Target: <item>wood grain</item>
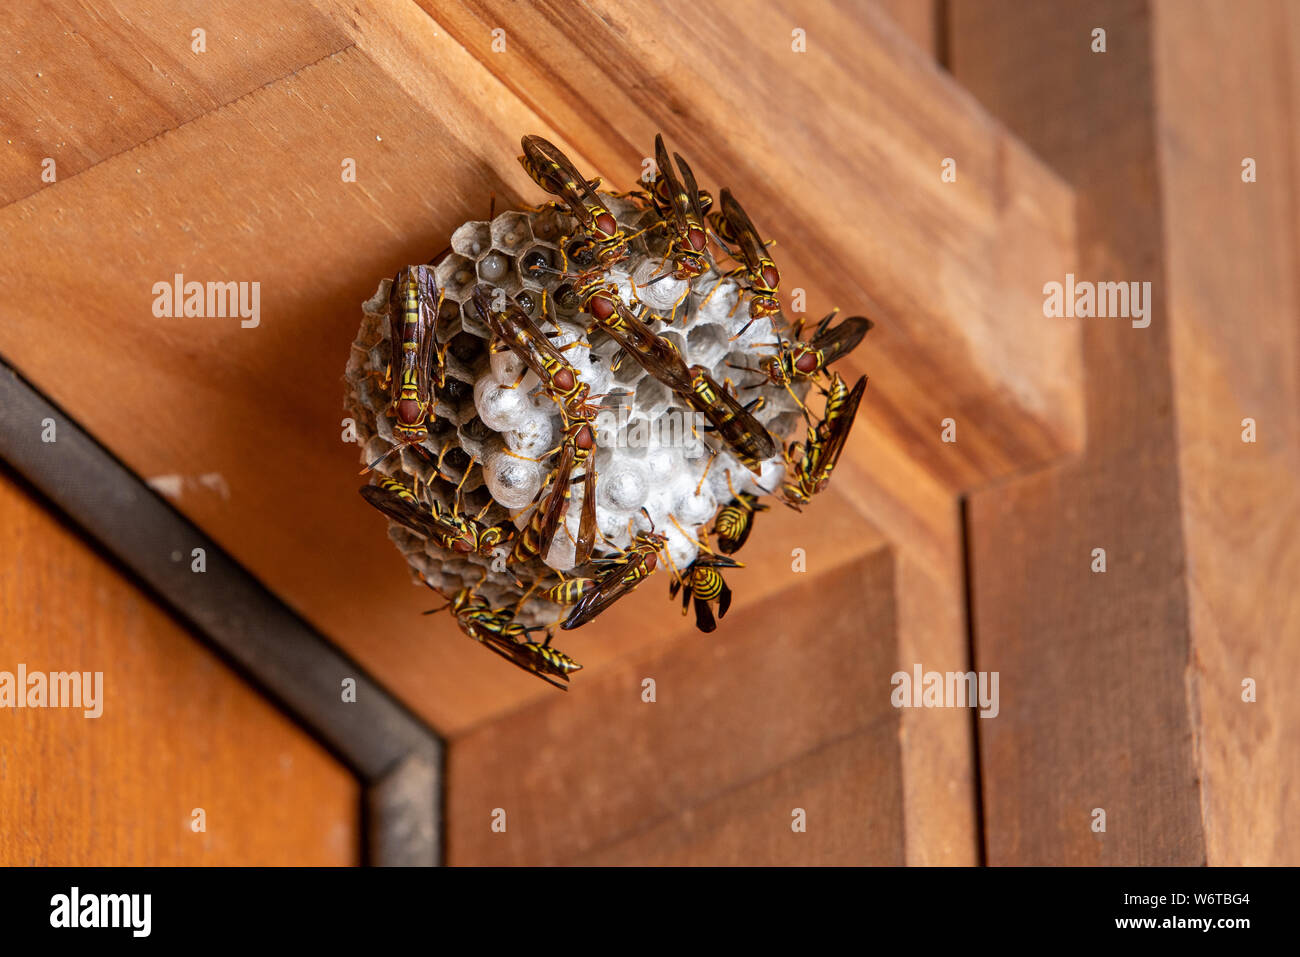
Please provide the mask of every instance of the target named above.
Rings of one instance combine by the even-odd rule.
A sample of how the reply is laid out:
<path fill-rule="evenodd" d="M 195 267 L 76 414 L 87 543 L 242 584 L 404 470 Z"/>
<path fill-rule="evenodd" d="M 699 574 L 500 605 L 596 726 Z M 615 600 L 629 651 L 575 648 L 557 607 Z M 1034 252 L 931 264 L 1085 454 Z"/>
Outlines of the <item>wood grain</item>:
<path fill-rule="evenodd" d="M 42 178 L 42 160 L 52 158 L 60 182 L 347 47 L 349 38 L 331 20 L 289 0 L 248 3 L 237 0 L 185 0 L 156 4 L 43 0 L 11 8 L 4 27 L 6 42 L 0 46 L 0 75 L 5 77 L 6 96 L 0 102 L 0 125 L 6 133 L 6 149 L 0 152 L 0 204 L 33 195 L 48 185 Z M 203 29 L 206 52 L 195 52 L 193 30 Z"/>
<path fill-rule="evenodd" d="M 1076 329 L 1042 321 L 1041 271 L 1058 269 L 1073 243 L 1069 190 L 968 100 L 927 55 L 899 39 L 898 30 L 874 7 L 731 2 L 709 5 L 593 2 L 579 8 L 485 0 L 437 4 L 421 5 L 542 119 L 565 134 L 594 169 L 623 184 L 638 176 L 657 130 L 689 158 L 702 182 L 731 186 L 758 215 L 760 229 L 775 238 L 786 289 L 808 289 L 810 314 L 836 304 L 871 314 L 879 323 L 869 347 L 844 365 L 871 373 L 877 394 L 861 417 L 954 490 L 964 488 L 1077 451 L 1083 431 Z M 955 445 L 940 441 L 940 420 L 960 417 L 963 437 Z M 957 184 L 940 181 L 942 159 L 961 155 Z M 505 52 L 493 52 L 492 29 L 506 29 Z M 805 31 L 807 53 L 792 52 L 793 30 Z"/>
<path fill-rule="evenodd" d="M 903 823 L 898 712 L 889 704 L 890 676 L 895 669 L 893 558 L 883 547 L 847 563 L 793 578 L 786 588 L 729 617 L 712 637 L 685 631 L 672 646 L 624 659 L 584 686 L 582 699 L 544 701 L 486 725 L 454 741 L 449 754 L 448 853 L 453 864 L 628 863 L 651 861 L 686 863 L 903 863 Z M 791 832 L 792 809 L 809 810 L 812 822 L 806 835 Z M 495 808 L 506 810 L 506 832 L 494 832 L 490 825 Z M 656 701 L 642 700 L 645 678 L 654 678 Z"/>
<path fill-rule="evenodd" d="M 939 60 L 943 52 L 939 47 L 943 21 L 942 0 L 872 0 L 898 27 L 903 34 L 919 49 Z"/>
<path fill-rule="evenodd" d="M 6 531 L 6 547 L 0 551 L 0 670 L 15 673 L 20 662 L 32 671 L 102 671 L 103 714 L 91 719 L 78 709 L 0 709 L 0 865 L 334 865 L 358 863 L 359 855 L 360 794 L 358 782 L 323 749 L 265 701 L 10 480 L 0 474 L 0 523 Z M 191 830 L 194 808 L 206 811 L 206 831 Z"/>
<path fill-rule="evenodd" d="M 180 75 L 155 95 L 182 125 L 140 121 L 138 149 L 109 143 L 83 172 L 0 209 L 0 224 L 19 253 L 0 279 L 0 351 L 143 476 L 181 488 L 176 504 L 281 596 L 444 732 L 456 733 L 550 693 L 464 641 L 446 618 L 420 619 L 427 602 L 356 495 L 355 449 L 341 442 L 340 374 L 362 301 L 395 265 L 427 259 L 460 221 L 483 214 L 491 190 L 502 207 L 536 193 L 514 161 L 520 131 L 541 131 L 617 182 L 630 182 L 659 123 L 711 181 L 724 177 L 743 192 L 780 240 L 790 286 L 810 290 L 809 308 L 859 305 L 881 321 L 853 367 L 873 373 L 869 397 L 839 484 L 846 500 L 868 504 L 871 524 L 907 547 L 922 570 L 951 584 L 952 486 L 1060 453 L 1080 430 L 1076 344 L 1070 335 L 1024 318 L 1039 294 L 1025 279 L 1062 263 L 1071 244 L 1070 193 L 917 52 L 895 52 L 897 31 L 873 18 L 828 9 L 809 19 L 810 53 L 793 62 L 785 9 L 770 7 L 779 35 L 743 34 L 727 85 L 683 84 L 675 79 L 648 24 L 609 12 L 642 63 L 634 99 L 596 83 L 576 101 L 567 72 L 582 47 L 517 9 L 507 55 L 485 65 L 479 37 L 461 36 L 412 5 L 355 5 L 322 1 L 301 27 L 314 39 L 274 68 L 280 78 L 208 93 L 221 105 L 197 115 L 185 112 L 202 84 Z M 248 330 L 231 321 L 156 319 L 151 286 L 178 273 L 194 279 L 261 282 L 262 324 Z M 764 81 L 774 115 L 696 123 L 718 113 L 709 97 L 730 97 L 764 61 L 792 74 L 789 94 Z M 596 676 L 644 640 L 603 625 L 568 648 Z M 799 534 L 814 542 L 835 539 L 830 498 L 810 512 Z M 815 110 L 862 116 L 834 134 L 802 123 Z M 958 146 L 965 159 L 958 184 L 942 189 L 936 164 Z M 551 72 L 538 75 L 527 44 L 562 44 Z M 958 444 L 937 443 L 939 406 L 962 422 Z M 667 17 L 683 52 L 713 43 L 712 32 L 694 36 Z M 55 119 L 87 107 L 51 97 L 41 109 Z M 93 55 L 72 44 L 66 69 L 92 69 Z M 236 60 L 245 47 L 210 45 L 209 57 Z M 823 152 L 828 175 L 810 186 L 806 172 Z M 340 181 L 343 158 L 358 162 L 358 183 Z M 16 50 L 40 25 L 19 21 Z M 56 320 L 63 332 L 57 349 L 46 333 Z M 728 7 L 717 22 L 734 23 L 740 8 Z M 747 586 L 741 602 L 761 593 L 767 583 Z"/>
<path fill-rule="evenodd" d="M 1214 3 L 1160 4 L 1154 8 L 1155 75 L 1161 119 L 1158 144 L 1168 262 L 1169 300 L 1183 531 L 1186 543 L 1191 649 L 1186 678 L 1194 722 L 1207 860 L 1214 865 L 1293 865 L 1300 861 L 1300 748 L 1300 705 L 1292 691 L 1300 668 L 1300 488 L 1300 250 L 1295 225 L 1300 204 L 1294 173 L 1300 138 L 1295 112 L 1300 86 L 1294 67 L 1300 56 L 1300 17 L 1293 5 L 1253 0 L 1228 9 Z M 1258 182 L 1242 182 L 1242 161 L 1247 155 L 1257 162 Z M 1258 442 L 1242 442 L 1242 421 L 1248 416 L 1256 421 Z M 1249 677 L 1258 685 L 1256 702 L 1243 702 L 1243 681 Z M 1212 74 L 1203 67 L 1211 56 L 1217 65 Z"/>
<path fill-rule="evenodd" d="M 1167 205 L 1155 181 L 1158 111 L 1149 9 L 1142 3 L 1114 2 L 1058 8 L 1014 1 L 951 4 L 952 72 L 1078 189 L 1079 260 L 1071 270 L 1081 279 L 1153 282 L 1154 305 L 1150 327 L 1137 330 L 1124 320 L 1083 319 L 1089 435 L 1084 461 L 973 494 L 969 502 L 976 667 L 1001 672 L 1002 714 L 979 726 L 988 863 L 996 864 L 1197 864 L 1205 861 L 1193 720 L 1186 682 L 1190 656 L 1186 559 L 1180 500 L 1163 218 Z M 1090 53 L 1090 30 L 1099 23 L 1108 28 L 1108 53 Z M 1093 548 L 1106 549 L 1107 572 L 1092 573 Z M 1107 811 L 1107 832 L 1092 831 L 1094 808 Z"/>

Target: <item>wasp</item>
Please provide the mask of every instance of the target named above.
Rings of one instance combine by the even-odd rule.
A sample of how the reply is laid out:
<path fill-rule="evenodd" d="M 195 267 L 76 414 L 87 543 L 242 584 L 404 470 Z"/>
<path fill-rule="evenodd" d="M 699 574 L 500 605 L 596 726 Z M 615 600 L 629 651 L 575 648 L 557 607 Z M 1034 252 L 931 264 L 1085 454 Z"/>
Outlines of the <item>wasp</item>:
<path fill-rule="evenodd" d="M 830 323 L 839 311 L 834 310 L 819 322 L 810 341 L 799 341 L 804 321 L 802 317 L 794 326 L 794 340 L 778 339 L 776 354 L 762 358 L 758 367 L 773 384 L 789 387 L 792 382 L 811 378 L 824 373 L 829 365 L 854 350 L 874 324 L 867 318 L 860 316 L 850 316 L 831 328 Z"/>
<path fill-rule="evenodd" d="M 795 482 L 783 486 L 786 503 L 796 508 L 809 502 L 814 494 L 823 490 L 828 482 L 846 442 L 867 383 L 867 376 L 862 376 L 850 390 L 838 373 L 832 373 L 831 385 L 826 392 L 826 407 L 821 421 L 815 426 L 810 426 L 796 461 L 795 452 L 801 443 L 792 442 L 785 456 L 795 475 Z"/>
<path fill-rule="evenodd" d="M 566 414 L 563 440 L 559 449 L 559 458 L 552 476 L 552 490 L 544 508 L 538 531 L 539 545 L 544 556 L 557 531 L 559 522 L 568 508 L 570 477 L 575 467 L 583 468 L 584 494 L 578 532 L 575 542 L 575 564 L 584 564 L 590 557 L 594 542 L 596 529 L 595 486 L 597 476 L 592 457 L 595 446 L 595 432 L 589 419 L 569 419 Z"/>
<path fill-rule="evenodd" d="M 693 600 L 697 627 L 701 632 L 710 633 L 718 627 L 710 603 L 718 601 L 717 620 L 723 618 L 730 606 L 732 594 L 719 569 L 744 567 L 740 563 L 727 556 L 710 554 L 698 556 L 687 569 L 681 579 L 674 579 L 669 586 L 670 597 L 676 597 L 678 591 L 682 591 L 682 612 L 684 616 Z"/>
<path fill-rule="evenodd" d="M 808 412 L 803 402 L 793 390 L 794 383 L 825 374 L 829 365 L 851 352 L 874 325 L 870 320 L 860 316 L 847 317 L 831 329 L 830 324 L 838 312 L 837 308 L 818 323 L 811 341 L 805 342 L 799 339 L 804 323 L 802 318 L 795 323 L 793 340 L 781 338 L 767 344 L 776 348 L 775 354 L 762 358 L 757 369 L 746 366 L 730 366 L 759 374 L 772 384 L 784 387 L 807 418 Z"/>
<path fill-rule="evenodd" d="M 669 231 L 668 258 L 673 267 L 670 274 L 678 280 L 690 280 L 704 273 L 711 265 L 706 252 L 708 236 L 707 231 L 706 209 L 712 205 L 712 196 L 699 190 L 692 170 L 679 154 L 672 154 L 682 175 L 679 180 L 668 157 L 662 134 L 657 134 L 655 141 L 656 164 L 659 173 L 654 182 L 650 196 L 654 206 Z"/>
<path fill-rule="evenodd" d="M 767 510 L 769 506 L 759 503 L 759 497 L 749 492 L 736 493 L 733 486 L 732 491 L 733 501 L 719 510 L 715 520 L 714 531 L 719 550 L 726 554 L 734 554 L 746 543 L 752 529 L 754 516 L 757 512 Z M 730 476 L 728 472 L 728 483 L 730 488 Z"/>
<path fill-rule="evenodd" d="M 553 678 L 569 682 L 568 674 L 583 667 L 564 653 L 550 646 L 551 636 L 549 632 L 544 643 L 528 641 L 532 631 L 538 630 L 536 626 L 526 626 L 514 621 L 514 611 L 509 609 L 494 609 L 478 592 L 475 585 L 461 588 L 447 605 L 425 613 L 429 615 L 449 608 L 464 633 L 500 656 L 561 690 L 568 690 Z"/>
<path fill-rule="evenodd" d="M 565 630 L 571 630 L 591 621 L 617 600 L 627 594 L 656 569 L 660 550 L 666 541 L 664 536 L 654 531 L 653 524 L 651 530 L 637 533 L 630 546 L 617 555 L 597 560 L 603 571 L 593 587 L 586 591 L 561 626 Z"/>
<path fill-rule="evenodd" d="M 600 408 L 591 404 L 589 385 L 581 381 L 577 372 L 550 339 L 517 302 L 507 299 L 505 311 L 499 314 L 492 310 L 485 287 L 479 286 L 473 292 L 473 302 L 481 318 L 495 337 L 521 359 L 527 367 L 537 375 L 547 393 L 570 418 L 593 418 Z"/>
<path fill-rule="evenodd" d="M 614 284 L 597 274 L 585 274 L 577 279 L 575 287 L 581 306 L 595 321 L 596 327 L 606 332 L 651 375 L 684 397 L 691 390 L 691 376 L 680 353 L 670 341 L 656 334 L 626 306 Z"/>
<path fill-rule="evenodd" d="M 362 487 L 359 492 L 367 502 L 394 521 L 444 548 L 465 554 L 474 553 L 488 556 L 507 539 L 510 529 L 507 525 L 485 526 L 480 522 L 490 505 L 490 501 L 475 517 L 467 517 L 459 513 L 459 485 L 457 489 L 457 508 L 449 509 L 436 502 L 431 509 L 423 505 L 412 491 L 396 480 L 382 476 L 376 484 Z"/>
<path fill-rule="evenodd" d="M 428 438 L 430 421 L 436 401 L 433 385 L 442 388 L 446 380 L 446 353 L 449 344 L 438 344 L 436 336 L 436 324 L 443 297 L 442 291 L 437 288 L 432 269 L 425 266 L 408 266 L 399 271 L 393 281 L 389 295 L 389 312 L 391 357 L 383 378 L 386 387 L 392 389 L 388 410 L 394 419 L 393 432 L 398 444 L 366 468 L 363 475 L 394 451 L 408 445 L 417 446 Z"/>
<path fill-rule="evenodd" d="M 553 144 L 539 136 L 530 134 L 522 138 L 523 155 L 519 159 L 521 165 L 538 186 L 561 199 L 579 224 L 593 248 L 595 261 L 605 269 L 626 258 L 628 252 L 627 237 L 612 213 L 596 192 L 599 180 L 588 181 L 580 174 L 566 155 Z"/>
<path fill-rule="evenodd" d="M 578 289 L 584 308 L 592 317 L 598 327 L 606 332 L 651 375 L 667 386 L 680 398 L 705 417 L 745 466 L 758 474 L 761 461 L 776 454 L 777 447 L 770 435 L 749 410 L 719 386 L 702 366 L 688 368 L 677 349 L 670 341 L 655 333 L 627 308 L 613 283 L 596 276 L 585 276 Z"/>
<path fill-rule="evenodd" d="M 499 315 L 491 309 L 483 287 L 477 287 L 473 295 L 474 305 L 491 332 L 514 352 L 539 376 L 548 392 L 559 405 L 565 425 L 559 460 L 553 473 L 552 490 L 541 513 L 536 543 L 539 554 L 546 555 L 568 505 L 570 479 L 575 468 L 583 468 L 584 495 L 578 533 L 575 542 L 575 562 L 583 565 L 589 558 L 594 544 L 596 528 L 595 493 L 596 472 L 591 458 L 596 446 L 595 420 L 598 408 L 588 403 L 589 386 L 578 379 L 577 373 L 557 349 L 516 303 L 508 301 L 506 311 Z"/>
<path fill-rule="evenodd" d="M 749 314 L 751 323 L 757 319 L 777 314 L 781 308 L 777 298 L 780 279 L 779 271 L 767 252 L 767 247 L 745 211 L 728 189 L 724 187 L 720 194 L 720 209 L 710 213 L 708 219 L 718 237 L 741 266 L 730 275 L 742 275 L 746 277 L 750 295 Z"/>
<path fill-rule="evenodd" d="M 690 368 L 691 386 L 689 394 L 683 396 L 693 408 L 706 418 L 742 464 L 756 474 L 761 474 L 761 462 L 777 453 L 777 445 L 765 428 L 753 415 L 751 411 L 717 383 L 702 365 Z"/>
<path fill-rule="evenodd" d="M 553 680 L 553 676 L 567 683 L 572 672 L 580 670 L 583 666 L 565 653 L 551 646 L 552 635 L 549 631 L 543 643 L 507 641 L 503 639 L 490 638 L 484 643 L 489 649 L 562 691 L 568 691 L 567 687 Z"/>

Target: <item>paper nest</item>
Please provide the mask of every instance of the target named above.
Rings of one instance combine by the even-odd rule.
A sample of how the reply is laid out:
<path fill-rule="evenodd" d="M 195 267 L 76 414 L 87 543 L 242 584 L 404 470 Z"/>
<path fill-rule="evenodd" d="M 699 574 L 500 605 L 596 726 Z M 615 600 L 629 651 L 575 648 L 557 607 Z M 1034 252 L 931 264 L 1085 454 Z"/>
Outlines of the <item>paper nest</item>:
<path fill-rule="evenodd" d="M 526 275 L 520 265 L 538 251 L 556 269 L 564 262 L 557 241 L 576 232 L 572 218 L 551 206 L 532 212 L 505 211 L 489 222 L 466 222 L 451 235 L 451 251 L 435 268 L 438 286 L 444 295 L 436 329 L 439 342 L 449 342 L 446 385 L 440 389 L 426 450 L 443 461 L 441 477 L 411 448 L 385 458 L 376 470 L 405 484 L 451 507 L 456 484 L 473 461 L 461 493 L 461 512 L 473 515 L 490 503 L 483 521 L 525 526 L 558 456 L 533 461 L 560 445 L 563 427 L 560 411 L 531 372 L 518 381 L 523 365 L 511 352 L 489 353 L 489 333 L 469 302 L 476 284 L 488 283 L 516 300 L 524 293 L 525 309 L 552 338 L 594 396 L 611 393 L 597 422 L 597 558 L 628 545 L 636 531 L 649 529 L 642 507 L 663 536 L 672 567 L 684 572 L 700 551 L 697 543 L 719 509 L 742 490 L 762 495 L 776 490 L 785 473 L 782 441 L 803 423 L 791 394 L 753 371 L 761 357 L 772 355 L 777 334 L 769 317 L 749 322 L 748 301 L 735 281 L 713 270 L 688 283 L 670 278 L 646 285 L 664 271 L 663 229 L 632 239 L 629 256 L 607 273 L 633 311 L 648 307 L 641 318 L 676 345 L 688 365 L 704 365 L 719 383 L 732 380 L 743 404 L 764 397 L 755 415 L 777 442 L 778 453 L 763 464 L 761 479 L 738 462 L 715 434 L 703 430 L 687 405 L 628 355 L 612 370 L 619 346 L 584 314 L 559 305 L 551 294 L 567 280 L 554 274 Z M 498 548 L 494 558 L 453 553 L 390 521 L 388 534 L 413 569 L 447 597 L 482 580 L 478 592 L 495 607 L 513 607 L 531 582 L 597 573 L 572 566 L 584 485 L 579 481 L 546 559 L 505 566 L 512 542 Z M 363 465 L 372 462 L 395 445 L 382 380 L 389 358 L 388 292 L 392 281 L 385 278 L 363 308 L 363 318 L 347 364 L 345 408 L 356 424 Z M 629 235 L 655 222 L 657 215 L 617 196 L 600 194 Z M 567 610 L 532 596 L 515 618 L 526 625 L 551 625 Z M 539 314 L 543 291 L 547 292 L 549 322 Z M 809 386 L 795 387 L 802 400 Z M 666 321 L 680 299 L 672 325 Z"/>

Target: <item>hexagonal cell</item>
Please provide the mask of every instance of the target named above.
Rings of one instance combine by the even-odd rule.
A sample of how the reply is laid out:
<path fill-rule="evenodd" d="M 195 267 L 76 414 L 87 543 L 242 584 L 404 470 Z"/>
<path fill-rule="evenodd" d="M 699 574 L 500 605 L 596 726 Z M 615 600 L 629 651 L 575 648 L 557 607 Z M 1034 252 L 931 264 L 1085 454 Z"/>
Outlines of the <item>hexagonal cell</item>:
<path fill-rule="evenodd" d="M 460 341 L 462 352 L 469 349 L 467 342 L 463 337 L 467 336 L 479 340 L 478 344 L 470 354 L 470 358 L 465 358 L 460 361 L 468 363 L 486 348 L 484 341 L 491 338 L 491 333 L 485 322 L 479 318 L 476 307 L 470 302 L 464 302 L 461 307 L 461 321 L 462 331 L 452 342 Z"/>
<path fill-rule="evenodd" d="M 701 365 L 712 368 L 720 364 L 730 349 L 726 328 L 716 324 L 697 324 L 687 332 L 685 356 L 689 365 Z"/>
<path fill-rule="evenodd" d="M 437 280 L 446 297 L 458 302 L 462 301 L 469 296 L 476 281 L 476 274 L 473 261 L 459 254 L 451 254 L 436 269 Z"/>
<path fill-rule="evenodd" d="M 540 316 L 543 297 L 541 291 L 536 291 L 525 288 L 515 293 L 512 298 L 530 318 L 537 320 Z"/>
<path fill-rule="evenodd" d="M 490 235 L 491 242 L 494 247 L 510 255 L 516 255 L 534 238 L 528 214 L 512 211 L 503 213 L 496 217 L 491 224 Z"/>
<path fill-rule="evenodd" d="M 518 257 L 518 276 L 525 286 L 536 290 L 554 284 L 558 278 L 554 272 L 560 268 L 558 251 L 552 245 L 532 244 Z"/>
<path fill-rule="evenodd" d="M 476 335 L 468 330 L 463 330 L 455 335 L 448 344 L 448 354 L 467 366 L 473 363 L 486 354 L 487 347 L 483 336 Z"/>
<path fill-rule="evenodd" d="M 492 244 L 491 227 L 488 222 L 472 222 L 463 223 L 452 235 L 450 243 L 453 251 L 461 256 L 472 260 L 476 259 L 489 249 Z"/>
<path fill-rule="evenodd" d="M 636 384 L 633 405 L 636 410 L 643 413 L 648 418 L 654 419 L 661 412 L 668 408 L 673 399 L 673 393 L 666 385 L 650 375 L 643 375 Z"/>
<path fill-rule="evenodd" d="M 456 360 L 461 369 L 451 369 L 443 386 L 437 389 L 438 396 L 442 400 L 453 406 L 459 405 L 472 395 L 472 388 L 473 378 L 466 365 L 459 360 Z M 459 373 L 463 378 L 454 373 Z"/>
<path fill-rule="evenodd" d="M 557 242 L 562 236 L 571 235 L 574 230 L 574 219 L 568 214 L 555 207 L 548 206 L 532 217 L 531 225 L 533 238 L 548 242 Z"/>
<path fill-rule="evenodd" d="M 556 286 L 548 298 L 553 304 L 553 311 L 558 317 L 565 318 L 576 316 L 581 306 L 581 299 L 577 294 L 571 282 L 564 282 Z"/>
<path fill-rule="evenodd" d="M 591 269 L 595 264 L 594 247 L 590 241 L 581 237 L 567 239 L 563 246 L 563 254 L 561 260 L 561 268 L 571 271 L 585 271 Z"/>
<path fill-rule="evenodd" d="M 476 264 L 476 270 L 479 280 L 490 285 L 495 285 L 501 282 L 512 272 L 514 264 L 513 257 L 495 249 L 490 249 L 480 257 Z"/>

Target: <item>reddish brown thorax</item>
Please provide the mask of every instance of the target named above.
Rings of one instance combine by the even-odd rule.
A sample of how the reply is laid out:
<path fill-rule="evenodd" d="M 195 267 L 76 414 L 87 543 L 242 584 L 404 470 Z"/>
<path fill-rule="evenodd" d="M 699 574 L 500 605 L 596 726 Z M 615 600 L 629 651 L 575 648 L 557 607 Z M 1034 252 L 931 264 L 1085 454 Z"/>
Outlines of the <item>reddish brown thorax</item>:
<path fill-rule="evenodd" d="M 601 213 L 595 219 L 595 225 L 605 236 L 612 236 L 617 230 L 617 222 L 611 214 L 607 213 Z"/>
<path fill-rule="evenodd" d="M 817 360 L 816 356 L 809 352 L 804 352 L 795 362 L 795 368 L 799 371 L 806 374 L 815 371 L 817 364 Z"/>
<path fill-rule="evenodd" d="M 588 450 L 594 446 L 594 438 L 590 426 L 584 425 L 579 431 L 575 438 L 575 443 L 579 449 Z"/>
<path fill-rule="evenodd" d="M 780 280 L 779 272 L 775 266 L 771 264 L 767 264 L 762 267 L 760 274 L 762 279 L 768 289 L 776 289 Z"/>
<path fill-rule="evenodd" d="M 560 390 L 566 392 L 573 388 L 574 380 L 572 372 L 567 369 L 561 369 L 554 375 L 554 383 Z"/>
<path fill-rule="evenodd" d="M 412 399 L 403 399 L 398 402 L 397 413 L 399 421 L 404 424 L 415 424 L 418 420 L 420 412 L 420 406 L 418 402 Z"/>
<path fill-rule="evenodd" d="M 688 239 L 692 247 L 697 251 L 703 251 L 707 240 L 704 232 L 698 228 L 692 227 L 688 229 Z"/>

